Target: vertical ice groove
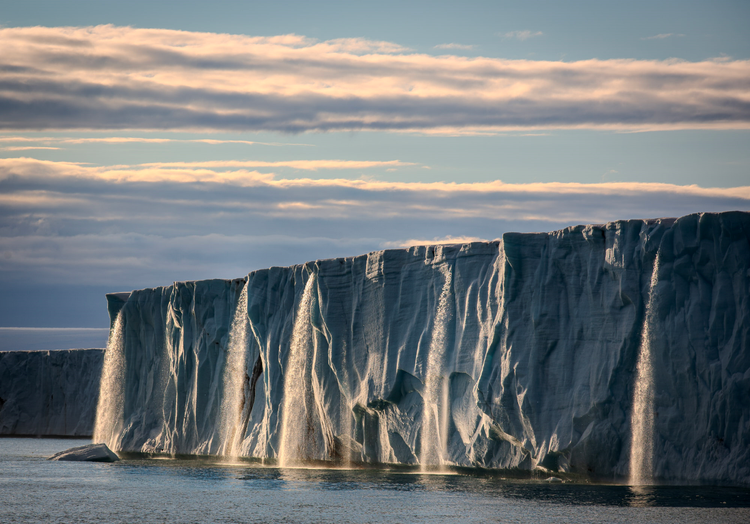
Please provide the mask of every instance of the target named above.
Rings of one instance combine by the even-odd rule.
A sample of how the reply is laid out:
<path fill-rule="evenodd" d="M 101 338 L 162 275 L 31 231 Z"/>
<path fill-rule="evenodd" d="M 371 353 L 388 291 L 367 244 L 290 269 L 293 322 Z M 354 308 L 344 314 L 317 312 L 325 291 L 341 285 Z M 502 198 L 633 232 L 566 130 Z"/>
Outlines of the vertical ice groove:
<path fill-rule="evenodd" d="M 659 260 L 659 253 L 657 252 L 651 277 L 649 295 L 645 315 L 637 364 L 631 418 L 630 485 L 643 485 L 649 483 L 653 476 L 653 458 L 654 444 L 653 440 L 654 422 L 654 383 L 652 353 L 652 334 L 654 291 L 658 280 Z"/>
<path fill-rule="evenodd" d="M 448 391 L 448 381 L 445 375 L 444 362 L 446 347 L 447 324 L 450 319 L 450 299 L 452 284 L 452 274 L 451 267 L 448 263 L 444 263 L 439 267 L 443 277 L 443 283 L 434 320 L 432 336 L 427 356 L 428 360 L 425 375 L 420 463 L 422 467 L 431 466 L 440 466 L 446 463 L 447 455 L 448 410 L 449 406 Z"/>
<path fill-rule="evenodd" d="M 102 371 L 93 438 L 93 443 L 104 443 L 116 452 L 119 448 L 124 416 L 125 376 L 124 341 L 124 327 L 123 312 L 119 311 L 109 336 Z"/>
<path fill-rule="evenodd" d="M 245 281 L 234 312 L 229 335 L 225 367 L 223 377 L 223 384 L 220 429 L 220 453 L 227 456 L 238 457 L 244 435 L 238 434 L 238 429 L 242 428 L 242 416 L 245 398 L 245 384 L 248 380 L 246 359 L 248 344 L 248 328 L 247 301 L 248 285 Z"/>
<path fill-rule="evenodd" d="M 307 359 L 312 341 L 311 313 L 315 275 L 311 273 L 306 284 L 295 317 L 291 342 L 284 372 L 284 381 L 282 407 L 282 418 L 279 453 L 279 464 L 283 467 L 290 465 L 295 460 L 309 458 L 308 447 L 309 428 L 310 423 L 309 418 L 312 414 L 308 408 L 309 387 L 305 380 Z"/>

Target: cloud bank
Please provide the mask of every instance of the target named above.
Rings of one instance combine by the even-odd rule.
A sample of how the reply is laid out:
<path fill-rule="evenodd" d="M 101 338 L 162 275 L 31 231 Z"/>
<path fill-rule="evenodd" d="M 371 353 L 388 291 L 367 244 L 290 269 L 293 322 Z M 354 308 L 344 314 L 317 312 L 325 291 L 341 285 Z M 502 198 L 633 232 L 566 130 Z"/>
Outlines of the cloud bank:
<path fill-rule="evenodd" d="M 118 282 L 129 282 L 132 288 L 167 283 L 173 280 L 240 276 L 255 268 L 304 262 L 311 259 L 358 255 L 373 250 L 405 245 L 498 238 L 506 231 L 544 231 L 581 223 L 600 223 L 616 219 L 653 217 L 656 208 L 661 216 L 677 216 L 694 212 L 750 208 L 750 187 L 716 188 L 645 183 L 613 183 L 591 184 L 561 183 L 509 184 L 498 181 L 479 183 L 431 183 L 333 179 L 284 179 L 273 173 L 232 169 L 221 171 L 195 167 L 94 166 L 20 158 L 0 160 L 0 280 L 7 282 L 25 281 L 109 284 L 119 289 Z"/>
<path fill-rule="evenodd" d="M 123 27 L 101 26 L 80 28 L 0 28 L 0 130 L 105 129 L 251 131 L 289 132 L 363 130 L 436 133 L 562 128 L 623 129 L 747 129 L 750 125 L 750 61 L 715 61 L 699 62 L 627 60 L 586 60 L 571 63 L 419 54 L 392 43 L 349 38 L 320 42 L 296 35 L 262 37 Z M 537 33 L 515 32 L 513 38 L 530 38 Z"/>

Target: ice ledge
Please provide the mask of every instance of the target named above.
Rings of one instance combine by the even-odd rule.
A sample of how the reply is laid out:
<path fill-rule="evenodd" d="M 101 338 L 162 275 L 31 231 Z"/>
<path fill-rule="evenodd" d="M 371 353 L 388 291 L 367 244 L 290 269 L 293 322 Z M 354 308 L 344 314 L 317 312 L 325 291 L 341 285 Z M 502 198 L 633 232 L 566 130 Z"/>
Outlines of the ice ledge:
<path fill-rule="evenodd" d="M 72 448 L 58 453 L 48 458 L 48 460 L 55 461 L 76 461 L 99 462 L 116 462 L 120 458 L 114 453 L 104 444 L 93 444 Z"/>

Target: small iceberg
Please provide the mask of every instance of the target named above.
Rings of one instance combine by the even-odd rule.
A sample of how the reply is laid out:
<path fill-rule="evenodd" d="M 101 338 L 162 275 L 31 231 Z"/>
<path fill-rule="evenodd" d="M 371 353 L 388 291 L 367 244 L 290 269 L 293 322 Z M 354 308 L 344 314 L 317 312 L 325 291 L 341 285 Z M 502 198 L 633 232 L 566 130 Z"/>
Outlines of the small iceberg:
<path fill-rule="evenodd" d="M 104 444 L 92 444 L 73 448 L 57 453 L 47 460 L 60 461 L 78 461 L 101 462 L 116 462 L 120 458 Z"/>

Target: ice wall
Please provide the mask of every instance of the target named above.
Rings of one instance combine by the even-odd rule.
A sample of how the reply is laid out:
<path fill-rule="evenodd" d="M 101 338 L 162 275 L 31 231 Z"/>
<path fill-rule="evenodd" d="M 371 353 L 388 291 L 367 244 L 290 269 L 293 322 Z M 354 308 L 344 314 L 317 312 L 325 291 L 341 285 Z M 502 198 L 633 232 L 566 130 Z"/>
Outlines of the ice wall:
<path fill-rule="evenodd" d="M 70 350 L 0 352 L 0 435 L 33 436 L 92 436 L 104 350 L 98 349 L 76 349 Z"/>
<path fill-rule="evenodd" d="M 251 272 L 245 279 L 176 283 L 171 286 L 134 292 L 121 304 L 123 380 L 122 428 L 108 443 L 112 449 L 170 453 L 218 453 L 235 446 L 240 455 L 280 459 L 285 465 L 300 460 L 334 460 L 413 464 L 432 469 L 449 465 L 570 471 L 601 478 L 621 478 L 629 476 L 631 449 L 644 445 L 632 438 L 632 418 L 637 364 L 645 332 L 650 333 L 649 360 L 654 371 L 651 389 L 653 421 L 645 425 L 654 452 L 648 475 L 661 479 L 750 482 L 750 223 L 750 213 L 695 214 L 676 219 L 622 221 L 537 234 L 506 234 L 497 242 L 415 247 Z M 246 340 L 241 376 L 226 381 L 228 348 Z M 231 388 L 241 388 L 241 405 L 228 411 L 240 440 L 229 445 L 225 404 L 238 393 Z"/>

